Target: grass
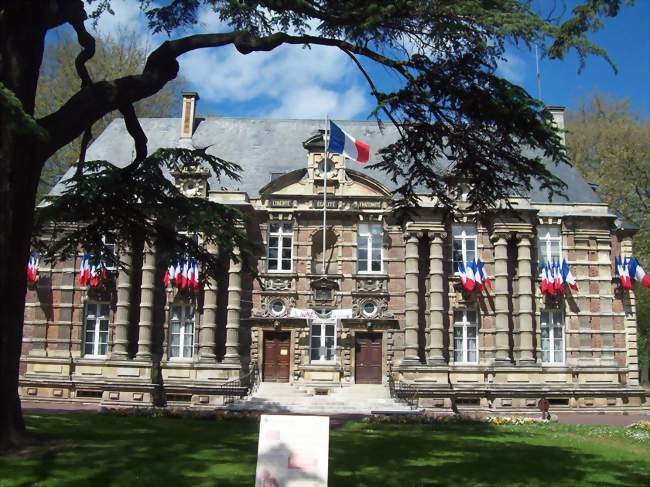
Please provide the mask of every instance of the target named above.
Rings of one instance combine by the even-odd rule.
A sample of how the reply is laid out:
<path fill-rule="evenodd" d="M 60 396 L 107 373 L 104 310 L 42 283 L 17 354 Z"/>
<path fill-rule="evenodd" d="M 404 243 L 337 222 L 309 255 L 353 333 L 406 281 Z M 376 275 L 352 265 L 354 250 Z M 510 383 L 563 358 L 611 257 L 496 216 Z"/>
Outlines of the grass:
<path fill-rule="evenodd" d="M 360 422 L 350 422 L 332 429 L 330 439 L 330 486 L 569 486 L 584 485 L 636 487 L 650 485 L 650 435 L 635 435 L 623 428 L 564 425 L 410 424 L 371 424 Z M 154 418 L 80 414 L 50 415 L 28 415 L 28 426 L 37 441 L 18 452 L 0 457 L 0 486 L 149 486 L 250 486 L 254 484 L 258 423 L 249 421 Z"/>

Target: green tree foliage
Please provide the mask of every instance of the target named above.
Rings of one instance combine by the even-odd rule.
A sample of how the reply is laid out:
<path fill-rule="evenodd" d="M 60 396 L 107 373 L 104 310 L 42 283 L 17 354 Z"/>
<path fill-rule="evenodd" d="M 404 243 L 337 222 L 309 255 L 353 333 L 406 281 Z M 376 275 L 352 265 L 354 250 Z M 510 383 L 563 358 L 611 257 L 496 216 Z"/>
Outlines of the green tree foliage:
<path fill-rule="evenodd" d="M 70 98 L 79 88 L 80 81 L 73 62 L 79 51 L 79 44 L 72 34 L 66 31 L 58 34 L 54 41 L 48 44 L 41 69 L 36 97 L 35 116 L 41 117 L 54 112 Z M 92 78 L 96 80 L 109 80 L 119 76 L 131 75 L 141 72 L 146 62 L 149 46 L 143 42 L 142 36 L 136 31 L 121 29 L 115 35 L 101 34 L 96 36 L 95 55 L 88 61 L 87 66 Z M 176 100 L 184 82 L 183 76 L 179 76 L 167 84 L 157 94 L 133 104 L 137 115 L 143 117 L 163 117 L 176 116 L 180 105 Z M 56 152 L 47 162 L 42 172 L 37 199 L 41 199 L 65 172 L 79 157 L 81 145 L 81 135 Z M 122 116 L 118 111 L 112 111 L 99 119 L 93 126 L 92 132 L 94 136 L 99 135 L 114 118 Z"/>
<path fill-rule="evenodd" d="M 374 115 L 398 126 L 400 139 L 383 150 L 377 166 L 387 172 L 397 184 L 398 210 L 417 204 L 415 189 L 428 191 L 444 208 L 455 210 L 455 202 L 448 197 L 449 188 L 461 183 L 492 190 L 469 192 L 469 209 L 485 214 L 514 193 L 527 191 L 534 182 L 555 193 L 564 186 L 541 161 L 542 155 L 560 164 L 566 161 L 565 149 L 554 129 L 550 112 L 521 88 L 495 74 L 508 43 L 539 47 L 549 59 L 559 59 L 574 51 L 582 64 L 590 54 L 607 58 L 606 53 L 588 39 L 588 34 L 599 29 L 604 18 L 615 16 L 625 0 L 579 0 L 571 10 L 562 10 L 563 1 L 552 2 L 561 16 L 533 10 L 529 0 L 175 0 L 138 2 L 148 18 L 150 33 L 167 33 L 169 38 L 151 51 L 139 73 L 93 73 L 92 60 L 97 55 L 96 40 L 88 30 L 89 18 L 111 13 L 111 0 L 0 0 L 0 106 L 12 108 L 0 112 L 0 296 L 0 447 L 18 442 L 24 429 L 17 391 L 26 284 L 25 267 L 34 231 L 36 193 L 47 162 L 59 150 L 82 136 L 79 162 L 63 201 L 47 210 L 52 221 L 77 222 L 83 230 L 75 236 L 84 248 L 101 249 L 100 236 L 116 231 L 118 240 L 130 240 L 131 221 L 136 214 L 150 232 L 145 237 L 163 244 L 171 253 L 187 251 L 187 242 L 175 231 L 155 221 L 156 213 L 148 213 L 156 185 L 164 192 L 166 222 L 205 223 L 208 233 L 229 227 L 223 238 L 239 239 L 235 229 L 239 215 L 223 210 L 213 215 L 222 221 L 209 223 L 200 213 L 214 210 L 202 204 L 192 204 L 163 184 L 160 175 L 169 163 L 166 154 L 148 155 L 146 135 L 139 124 L 135 104 L 155 95 L 179 75 L 178 57 L 193 50 L 233 46 L 241 55 L 271 51 L 283 45 L 324 46 L 344 51 L 366 79 L 377 102 Z M 46 114 L 34 115 L 47 32 L 62 26 L 73 28 L 80 50 L 73 60 L 80 88 Z M 92 126 L 117 109 L 135 143 L 135 160 L 118 170 L 100 162 L 85 161 L 85 148 L 92 137 Z M 202 8 L 210 9 L 220 21 L 218 33 L 192 34 Z M 184 156 L 195 164 L 207 164 L 222 175 L 234 167 L 200 152 Z M 66 250 L 66 232 L 55 232 L 49 250 Z M 371 74 L 377 66 L 396 75 L 383 85 Z M 232 244 L 222 246 L 223 258 L 234 257 Z M 34 120 L 41 130 L 24 130 Z M 522 143 L 533 149 L 522 154 Z"/>
<path fill-rule="evenodd" d="M 650 272 L 650 118 L 643 117 L 632 109 L 628 99 L 618 100 L 596 93 L 574 110 L 567 112 L 567 150 L 570 158 L 587 180 L 598 185 L 598 192 L 614 212 L 640 228 L 634 239 L 634 250 L 646 270 Z M 636 286 L 639 333 L 639 345 L 645 380 L 648 381 L 650 318 L 650 290 Z"/>

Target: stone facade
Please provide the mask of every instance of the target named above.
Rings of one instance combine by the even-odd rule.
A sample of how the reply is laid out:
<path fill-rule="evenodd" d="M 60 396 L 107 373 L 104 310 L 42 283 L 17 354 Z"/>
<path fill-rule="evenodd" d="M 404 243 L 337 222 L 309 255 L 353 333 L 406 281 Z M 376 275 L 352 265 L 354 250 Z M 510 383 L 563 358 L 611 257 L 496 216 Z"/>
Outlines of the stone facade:
<path fill-rule="evenodd" d="M 132 271 L 115 273 L 99 291 L 80 286 L 75 276 L 80 257 L 48 267 L 41 265 L 39 282 L 27 291 L 21 379 L 21 397 L 36 401 L 98 402 L 107 405 L 167 405 L 209 408 L 225 404 L 219 386 L 258 368 L 263 380 L 287 381 L 304 388 L 319 390 L 365 382 L 386 382 L 388 374 L 420 391 L 420 406 L 445 410 L 460 408 L 505 411 L 532 411 L 541 397 L 548 398 L 554 409 L 617 410 L 650 408 L 650 402 L 639 385 L 634 293 L 620 291 L 613 267 L 615 255 L 632 255 L 631 232 L 618 226 L 605 204 L 591 201 L 543 202 L 515 197 L 516 217 L 496 213 L 480 223 L 474 214 L 449 215 L 424 195 L 418 216 L 402 226 L 390 212 L 391 194 L 387 186 L 333 154 L 325 165 L 323 135 L 317 131 L 303 141 L 305 165 L 275 177 L 253 195 L 245 191 L 217 191 L 210 188 L 207 171 L 173 175 L 182 190 L 195 197 L 205 197 L 245 209 L 250 237 L 265 249 L 256 262 L 260 279 L 254 279 L 236 262 L 224 263 L 224 273 L 194 293 L 164 287 L 162 276 L 168 263 L 154 248 L 136 243 L 119 253 Z M 579 289 L 551 299 L 540 292 L 538 270 L 543 228 L 556 230 L 555 244 L 578 280 Z M 454 273 L 453 247 L 459 228 L 467 229 L 474 258 L 482 259 L 493 288 L 466 293 Z M 180 124 L 185 145 L 196 98 L 189 94 Z M 171 328 L 172 317 L 184 313 L 177 338 Z M 326 231 L 323 239 L 323 195 L 326 191 Z M 298 310 L 314 310 L 310 320 L 300 316 Z M 183 350 L 171 349 L 178 339 Z M 331 310 L 345 310 L 334 319 Z"/>

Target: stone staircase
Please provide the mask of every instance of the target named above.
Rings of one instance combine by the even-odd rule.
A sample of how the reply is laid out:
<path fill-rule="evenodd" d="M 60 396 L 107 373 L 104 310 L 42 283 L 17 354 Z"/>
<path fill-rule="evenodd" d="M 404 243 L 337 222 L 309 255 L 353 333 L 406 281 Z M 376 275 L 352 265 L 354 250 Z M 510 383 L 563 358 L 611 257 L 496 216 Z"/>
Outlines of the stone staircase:
<path fill-rule="evenodd" d="M 405 403 L 399 402 L 391 398 L 387 387 L 383 385 L 362 384 L 345 387 L 330 389 L 327 395 L 309 393 L 297 387 L 287 383 L 271 383 L 265 382 L 260 384 L 258 390 L 249 397 L 231 403 L 227 409 L 234 411 L 255 411 L 267 413 L 278 413 L 331 415 L 410 414 L 417 414 L 421 411 L 413 409 Z"/>

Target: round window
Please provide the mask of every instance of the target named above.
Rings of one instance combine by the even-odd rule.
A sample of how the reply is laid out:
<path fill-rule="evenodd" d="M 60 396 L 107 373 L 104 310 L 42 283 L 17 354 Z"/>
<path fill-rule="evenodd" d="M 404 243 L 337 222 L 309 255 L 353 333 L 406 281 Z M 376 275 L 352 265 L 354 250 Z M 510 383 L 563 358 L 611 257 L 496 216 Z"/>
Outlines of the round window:
<path fill-rule="evenodd" d="M 318 170 L 321 176 L 323 176 L 325 172 L 326 170 L 327 172 L 327 176 L 332 178 L 334 169 L 334 165 L 329 159 L 327 162 L 323 161 L 320 162 L 318 166 Z"/>
<path fill-rule="evenodd" d="M 282 315 L 284 313 L 285 309 L 285 305 L 283 301 L 281 300 L 276 300 L 272 302 L 271 307 L 271 311 L 273 315 L 278 316 Z"/>
<path fill-rule="evenodd" d="M 374 316 L 377 310 L 377 305 L 373 302 L 366 302 L 363 306 L 363 314 L 369 317 Z"/>

